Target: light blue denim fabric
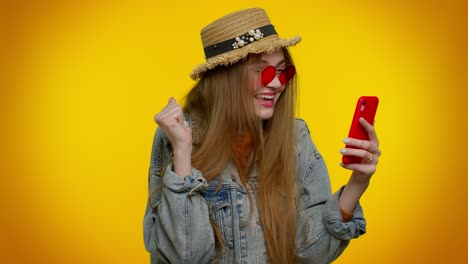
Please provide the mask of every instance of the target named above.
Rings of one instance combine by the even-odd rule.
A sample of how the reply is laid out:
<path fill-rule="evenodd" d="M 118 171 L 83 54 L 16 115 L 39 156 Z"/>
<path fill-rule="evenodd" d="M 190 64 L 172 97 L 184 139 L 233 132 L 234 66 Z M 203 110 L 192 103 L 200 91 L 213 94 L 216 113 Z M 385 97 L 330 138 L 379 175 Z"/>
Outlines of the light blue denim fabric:
<path fill-rule="evenodd" d="M 262 227 L 259 221 L 255 192 L 249 188 L 245 189 L 239 182 L 234 168 L 230 163 L 219 177 L 207 183 L 201 172 L 193 168 L 192 173 L 184 178 L 177 176 L 172 169 L 172 148 L 169 140 L 161 129 L 157 129 L 154 139 L 149 172 L 149 193 L 155 192 L 149 200 L 144 219 L 144 240 L 146 249 L 150 252 L 151 263 L 212 263 L 216 256 L 214 233 L 210 221 L 210 217 L 217 224 L 224 238 L 223 250 L 218 259 L 219 263 L 268 263 L 267 251 Z M 343 188 L 332 194 L 328 173 L 322 157 L 311 140 L 310 133 L 305 122 L 299 118 L 296 122 L 297 150 L 297 174 L 299 185 L 301 208 L 298 208 L 297 217 L 296 247 L 297 251 L 296 263 L 330 263 L 340 255 L 352 239 L 364 234 L 366 225 L 362 210 L 359 203 L 355 209 L 353 219 L 349 222 L 343 223 L 337 200 Z M 247 192 L 252 193 L 253 203 L 249 203 Z M 255 171 L 251 177 L 256 177 Z"/>

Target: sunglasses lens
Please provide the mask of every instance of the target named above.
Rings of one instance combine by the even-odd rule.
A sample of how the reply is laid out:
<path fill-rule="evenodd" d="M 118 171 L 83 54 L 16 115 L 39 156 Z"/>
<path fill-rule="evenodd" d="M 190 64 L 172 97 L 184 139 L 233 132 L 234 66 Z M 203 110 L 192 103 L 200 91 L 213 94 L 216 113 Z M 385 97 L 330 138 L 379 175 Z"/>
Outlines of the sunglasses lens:
<path fill-rule="evenodd" d="M 263 69 L 261 73 L 261 81 L 263 86 L 267 86 L 274 78 L 277 73 L 277 69 L 274 67 L 270 65 Z M 288 65 L 288 66 L 284 68 L 281 72 L 279 76 L 279 80 L 282 85 L 286 84 L 289 81 L 293 78 L 296 73 L 296 70 L 294 65 Z"/>
<path fill-rule="evenodd" d="M 276 68 L 272 66 L 267 66 L 261 73 L 261 81 L 263 86 L 265 86 L 269 84 L 274 78 L 276 74 Z"/>
<path fill-rule="evenodd" d="M 280 75 L 279 78 L 280 81 L 283 85 L 290 81 L 294 76 L 296 74 L 296 70 L 294 65 L 289 65 L 282 70 Z"/>

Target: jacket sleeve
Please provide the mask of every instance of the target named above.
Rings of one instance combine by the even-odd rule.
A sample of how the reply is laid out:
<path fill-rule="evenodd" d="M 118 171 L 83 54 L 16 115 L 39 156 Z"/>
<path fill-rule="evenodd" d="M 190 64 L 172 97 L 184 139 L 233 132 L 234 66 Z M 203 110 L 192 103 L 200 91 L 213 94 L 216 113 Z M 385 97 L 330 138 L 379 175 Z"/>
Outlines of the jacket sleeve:
<path fill-rule="evenodd" d="M 201 172 L 193 168 L 191 174 L 183 178 L 174 173 L 171 162 L 172 152 L 170 142 L 162 129 L 158 128 L 155 134 L 152 149 L 148 180 L 149 192 L 149 197 L 144 218 L 144 241 L 146 249 L 150 252 L 151 263 L 208 263 L 215 254 L 214 234 L 210 223 L 207 203 L 200 193 L 206 188 L 207 183 Z"/>
<path fill-rule="evenodd" d="M 297 159 L 297 170 L 299 178 L 299 184 L 300 200 L 297 218 L 297 238 L 296 242 L 297 250 L 297 263 L 330 263 L 334 260 L 342 253 L 349 243 L 349 239 L 356 238 L 365 233 L 365 228 L 366 224 L 360 204 L 356 206 L 352 220 L 348 222 L 343 222 L 338 202 L 339 197 L 344 187 L 339 189 L 336 193 L 332 194 L 328 172 L 324 161 L 311 139 L 309 130 L 305 122 L 301 120 L 296 121 L 298 154 Z"/>

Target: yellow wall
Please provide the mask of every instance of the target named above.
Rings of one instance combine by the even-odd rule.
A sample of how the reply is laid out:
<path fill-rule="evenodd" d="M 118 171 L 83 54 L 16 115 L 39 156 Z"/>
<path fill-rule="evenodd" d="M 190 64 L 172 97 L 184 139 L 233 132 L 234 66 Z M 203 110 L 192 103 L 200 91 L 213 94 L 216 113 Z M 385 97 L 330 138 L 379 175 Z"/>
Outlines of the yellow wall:
<path fill-rule="evenodd" d="M 303 41 L 291 50 L 299 73 L 300 85 L 299 116 L 307 121 L 315 141 L 327 161 L 334 189 L 345 183 L 350 173 L 339 166 L 341 141 L 347 134 L 356 100 L 361 95 L 376 95 L 380 97 L 376 126 L 383 154 L 370 188 L 362 200 L 368 222 L 368 233 L 352 243 L 336 263 L 464 263 L 467 259 L 466 242 L 466 175 L 462 170 L 467 128 L 463 105 L 466 100 L 466 48 L 466 6 L 460 1 L 370 1 L 254 1 L 250 0 L 216 1 L 62 1 L 42 0 L 5 5 L 1 67 L 4 73 L 0 92 L 1 114 L 1 172 L 0 263 L 149 263 L 142 241 L 142 221 L 147 195 L 147 173 L 152 137 L 156 126 L 151 118 L 165 105 L 170 95 L 180 99 L 194 83 L 188 76 L 194 66 L 204 61 L 198 31 L 208 23 L 226 13 L 242 8 L 260 6 L 266 9 L 281 36 L 302 35 Z"/>

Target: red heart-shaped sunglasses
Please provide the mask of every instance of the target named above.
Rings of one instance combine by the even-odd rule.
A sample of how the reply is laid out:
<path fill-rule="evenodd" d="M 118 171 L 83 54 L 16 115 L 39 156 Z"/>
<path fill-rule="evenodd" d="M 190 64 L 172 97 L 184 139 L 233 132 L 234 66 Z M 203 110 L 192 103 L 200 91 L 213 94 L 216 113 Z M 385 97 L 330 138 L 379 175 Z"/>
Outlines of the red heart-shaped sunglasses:
<path fill-rule="evenodd" d="M 272 66 L 271 65 L 264 68 L 261 72 L 261 81 L 263 86 L 264 86 L 268 85 L 277 75 L 281 84 L 284 85 L 292 79 L 296 73 L 296 71 L 295 66 L 291 64 L 292 65 L 288 65 L 282 69 L 277 69 L 276 67 Z"/>

